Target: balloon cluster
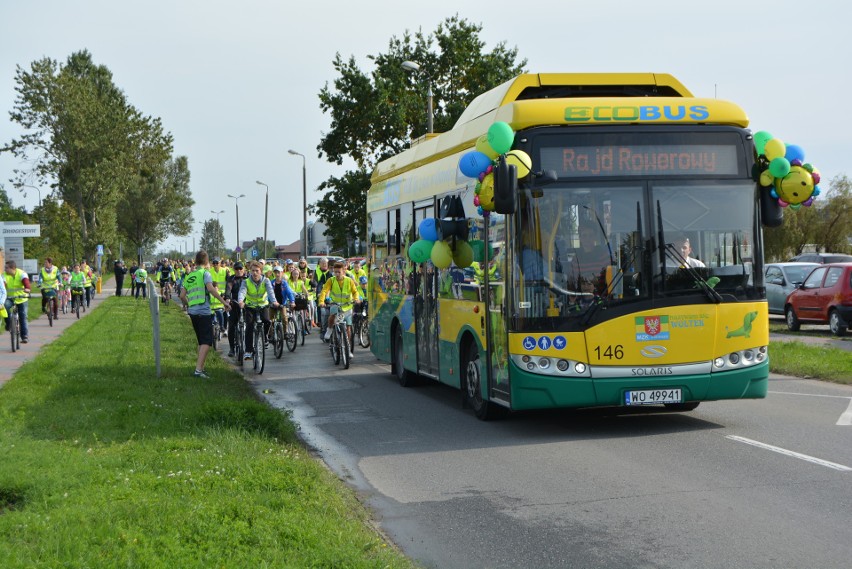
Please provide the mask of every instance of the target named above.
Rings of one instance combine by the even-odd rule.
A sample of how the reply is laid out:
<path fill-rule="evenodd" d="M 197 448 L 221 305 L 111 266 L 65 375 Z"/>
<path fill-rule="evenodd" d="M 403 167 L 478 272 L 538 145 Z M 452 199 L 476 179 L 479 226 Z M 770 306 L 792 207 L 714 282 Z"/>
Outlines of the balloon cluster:
<path fill-rule="evenodd" d="M 754 136 L 756 151 L 758 155 L 757 166 L 759 170 L 759 181 L 762 187 L 771 188 L 770 195 L 778 200 L 779 206 L 796 210 L 803 206 L 810 207 L 815 199 L 820 193 L 820 189 L 817 185 L 820 180 L 820 173 L 813 165 L 804 162 L 805 152 L 799 145 L 787 144 L 765 131 L 758 131 Z"/>
<path fill-rule="evenodd" d="M 507 122 L 497 121 L 490 126 L 487 133 L 479 137 L 476 142 L 475 149 L 462 155 L 459 161 L 459 169 L 465 176 L 478 180 L 474 194 L 473 203 L 479 215 L 487 218 L 494 209 L 494 178 L 493 171 L 496 159 L 503 154 L 507 162 L 516 166 L 518 180 L 529 174 L 531 167 L 531 160 L 528 154 L 521 150 L 510 150 L 514 143 L 515 133 Z"/>
<path fill-rule="evenodd" d="M 466 268 L 472 263 L 474 256 L 473 247 L 467 242 L 468 230 L 468 221 L 464 215 L 464 210 L 460 197 L 456 196 L 448 196 L 443 199 L 439 212 L 440 218 L 425 218 L 418 227 L 419 239 L 410 245 L 408 255 L 413 262 L 419 264 L 431 259 L 432 263 L 439 269 L 446 269 L 453 263 L 460 268 Z"/>

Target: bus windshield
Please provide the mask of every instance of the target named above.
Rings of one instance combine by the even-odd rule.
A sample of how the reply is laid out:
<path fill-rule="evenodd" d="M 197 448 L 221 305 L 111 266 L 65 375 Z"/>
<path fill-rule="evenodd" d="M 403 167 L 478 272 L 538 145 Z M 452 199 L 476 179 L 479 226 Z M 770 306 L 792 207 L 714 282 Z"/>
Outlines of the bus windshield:
<path fill-rule="evenodd" d="M 755 298 L 752 247 L 755 237 L 754 184 L 750 181 L 691 181 L 649 180 L 625 182 L 554 183 L 540 188 L 521 188 L 514 228 L 518 243 L 512 289 L 516 329 L 572 329 L 603 305 L 609 308 L 655 299 L 687 295 L 705 295 L 708 303 L 723 294 L 722 302 Z"/>

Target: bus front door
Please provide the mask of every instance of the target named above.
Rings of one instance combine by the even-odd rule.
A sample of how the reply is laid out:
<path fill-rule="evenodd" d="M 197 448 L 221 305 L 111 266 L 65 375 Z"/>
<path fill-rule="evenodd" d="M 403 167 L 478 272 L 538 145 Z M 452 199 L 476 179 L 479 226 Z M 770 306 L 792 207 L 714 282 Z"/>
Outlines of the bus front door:
<path fill-rule="evenodd" d="M 427 261 L 421 264 L 417 275 L 416 288 L 414 299 L 415 326 L 417 342 L 417 363 L 418 373 L 426 374 L 435 377 L 439 375 L 437 308 L 437 271 L 431 261 Z"/>

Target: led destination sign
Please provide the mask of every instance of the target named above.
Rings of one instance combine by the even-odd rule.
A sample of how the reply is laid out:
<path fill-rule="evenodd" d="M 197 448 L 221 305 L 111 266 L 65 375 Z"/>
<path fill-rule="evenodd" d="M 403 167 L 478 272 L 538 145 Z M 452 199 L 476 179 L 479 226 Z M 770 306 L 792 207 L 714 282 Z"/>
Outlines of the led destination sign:
<path fill-rule="evenodd" d="M 542 148 L 540 152 L 542 170 L 554 170 L 560 178 L 568 178 L 598 176 L 631 176 L 738 175 L 738 163 L 736 145 L 678 145 L 610 145 Z"/>

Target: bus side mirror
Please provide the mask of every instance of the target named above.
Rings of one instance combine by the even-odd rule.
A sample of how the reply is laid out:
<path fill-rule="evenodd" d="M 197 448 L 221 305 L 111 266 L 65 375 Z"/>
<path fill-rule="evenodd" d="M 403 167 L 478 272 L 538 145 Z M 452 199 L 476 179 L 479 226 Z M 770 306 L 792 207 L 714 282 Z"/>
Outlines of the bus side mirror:
<path fill-rule="evenodd" d="M 496 167 L 494 170 L 494 201 L 495 211 L 500 214 L 515 214 L 517 187 L 517 170 L 515 166 L 507 163 L 504 156 L 500 156 Z"/>
<path fill-rule="evenodd" d="M 763 225 L 767 227 L 778 227 L 782 225 L 783 221 L 783 208 L 778 204 L 778 200 L 770 195 L 771 188 L 764 187 L 760 187 L 758 191 L 760 192 L 760 212 Z"/>

